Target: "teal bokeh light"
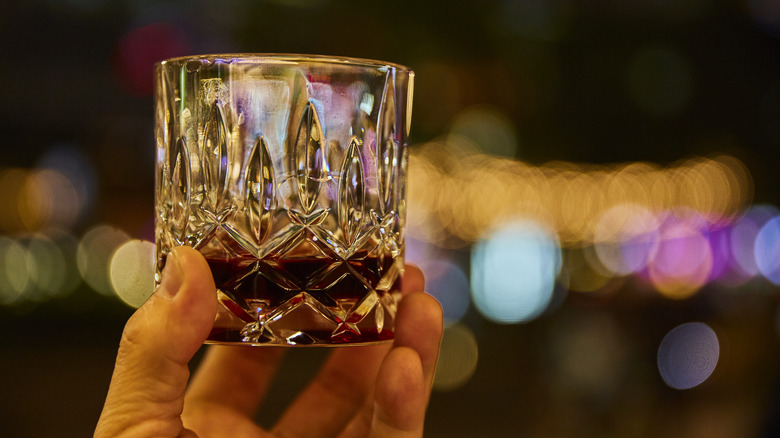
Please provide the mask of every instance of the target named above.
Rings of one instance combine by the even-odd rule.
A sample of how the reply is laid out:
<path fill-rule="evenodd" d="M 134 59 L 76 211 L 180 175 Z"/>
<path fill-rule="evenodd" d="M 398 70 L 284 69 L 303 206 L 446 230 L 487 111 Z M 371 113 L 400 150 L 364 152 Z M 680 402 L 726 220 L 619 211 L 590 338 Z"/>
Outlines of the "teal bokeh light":
<path fill-rule="evenodd" d="M 477 243 L 472 254 L 471 273 L 473 302 L 482 315 L 497 323 L 516 323 L 527 322 L 539 316 L 548 306 L 552 296 L 556 278 L 561 266 L 561 252 L 557 240 L 544 228 L 533 222 L 520 222 L 503 228 Z"/>

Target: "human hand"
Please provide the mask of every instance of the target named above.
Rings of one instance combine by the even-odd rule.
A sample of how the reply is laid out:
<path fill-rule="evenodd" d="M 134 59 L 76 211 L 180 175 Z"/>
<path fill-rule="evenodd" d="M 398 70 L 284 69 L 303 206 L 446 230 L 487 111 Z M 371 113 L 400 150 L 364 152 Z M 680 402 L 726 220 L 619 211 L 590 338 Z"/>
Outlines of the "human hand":
<path fill-rule="evenodd" d="M 108 394 L 95 433 L 95 437 L 352 437 L 421 437 L 443 330 L 441 308 L 434 298 L 422 292 L 424 284 L 421 270 L 407 265 L 403 286 L 403 297 L 399 304 L 394 343 L 376 346 L 336 348 L 318 373 L 269 432 L 262 429 L 251 420 L 269 386 L 270 381 L 285 349 L 273 347 L 211 346 L 188 388 L 189 374 L 188 363 L 209 334 L 217 309 L 215 286 L 207 263 L 196 250 L 181 246 L 170 253 L 160 287 L 147 302 L 132 315 L 124 329 Z"/>

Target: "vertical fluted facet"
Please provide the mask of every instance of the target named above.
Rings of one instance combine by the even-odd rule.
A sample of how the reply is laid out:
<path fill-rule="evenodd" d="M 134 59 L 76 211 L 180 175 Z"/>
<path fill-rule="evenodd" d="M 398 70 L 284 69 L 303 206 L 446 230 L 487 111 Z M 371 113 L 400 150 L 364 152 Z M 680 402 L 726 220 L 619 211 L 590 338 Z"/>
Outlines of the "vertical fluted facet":
<path fill-rule="evenodd" d="M 349 145 L 340 174 L 338 206 L 339 223 L 344 234 L 347 245 L 352 245 L 361 229 L 365 213 L 365 184 L 362 160 L 360 149 L 361 143 L 358 139 L 353 137 Z"/>
<path fill-rule="evenodd" d="M 312 103 L 307 103 L 304 107 L 298 126 L 293 149 L 293 168 L 296 173 L 296 182 L 299 200 L 305 213 L 311 213 L 317 201 L 322 182 L 328 178 L 327 165 L 324 156 L 324 140 L 318 115 Z"/>
<path fill-rule="evenodd" d="M 262 243 L 270 231 L 272 209 L 275 207 L 275 185 L 273 168 L 267 145 L 263 137 L 259 137 L 251 151 L 246 170 L 246 187 L 245 206 L 249 229 L 256 244 Z"/>
<path fill-rule="evenodd" d="M 169 191 L 170 207 L 167 224 L 174 239 L 181 244 L 186 241 L 185 233 L 187 228 L 190 211 L 190 173 L 190 160 L 185 138 L 180 138 L 175 142 L 171 151 L 169 167 L 170 171 L 170 181 L 164 182 Z"/>

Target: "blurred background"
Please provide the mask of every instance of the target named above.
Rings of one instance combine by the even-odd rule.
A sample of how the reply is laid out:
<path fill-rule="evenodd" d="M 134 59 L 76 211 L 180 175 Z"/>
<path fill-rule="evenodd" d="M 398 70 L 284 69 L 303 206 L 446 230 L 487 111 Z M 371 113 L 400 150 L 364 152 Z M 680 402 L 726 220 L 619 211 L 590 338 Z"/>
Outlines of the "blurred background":
<path fill-rule="evenodd" d="M 151 291 L 154 174 L 151 64 L 165 57 L 212 52 L 295 52 L 374 58 L 410 65 L 416 72 L 409 186 L 407 258 L 425 269 L 429 290 L 443 304 L 447 325 L 425 436 L 622 437 L 780 437 L 780 209 L 780 2 L 773 0 L 659 0 L 613 1 L 529 0 L 356 2 L 344 0 L 248 0 L 157 2 L 150 0 L 31 0 L 0 3 L 0 39 L 5 61 L 0 71 L 0 435 L 5 436 L 90 436 L 101 409 L 124 321 Z M 289 356 L 274 392 L 276 401 L 260 412 L 258 422 L 270 424 L 323 351 L 295 351 Z"/>

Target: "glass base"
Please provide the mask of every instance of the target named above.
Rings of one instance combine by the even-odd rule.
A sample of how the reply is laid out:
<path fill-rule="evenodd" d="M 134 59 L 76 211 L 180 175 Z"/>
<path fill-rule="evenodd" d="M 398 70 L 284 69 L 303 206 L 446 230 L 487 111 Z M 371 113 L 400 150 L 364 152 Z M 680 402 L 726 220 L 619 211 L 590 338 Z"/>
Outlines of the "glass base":
<path fill-rule="evenodd" d="M 279 304 L 249 300 L 238 301 L 220 290 L 218 294 L 220 303 L 213 328 L 206 343 L 262 345 L 299 346 L 340 346 L 376 344 L 391 341 L 394 337 L 393 325 L 397 299 L 394 293 L 371 290 L 359 299 L 333 301 L 326 292 L 315 293 L 303 292 L 281 298 Z"/>
<path fill-rule="evenodd" d="M 354 347 L 373 346 L 387 344 L 393 342 L 393 337 L 385 340 L 371 341 L 365 341 L 349 343 L 316 343 L 308 344 L 286 343 L 268 342 L 264 343 L 237 341 L 226 341 L 207 339 L 203 344 L 214 345 L 228 345 L 233 346 L 240 345 L 254 347 L 288 347 L 303 348 L 314 347 L 329 348 L 334 347 Z"/>

